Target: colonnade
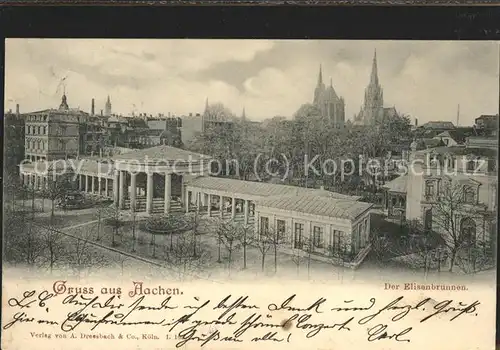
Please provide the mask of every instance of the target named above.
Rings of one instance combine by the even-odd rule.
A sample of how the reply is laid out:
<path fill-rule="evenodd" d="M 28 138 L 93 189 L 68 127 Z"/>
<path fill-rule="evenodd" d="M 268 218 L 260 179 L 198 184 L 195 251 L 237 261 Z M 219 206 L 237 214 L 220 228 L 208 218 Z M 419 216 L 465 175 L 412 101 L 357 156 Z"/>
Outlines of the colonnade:
<path fill-rule="evenodd" d="M 198 212 L 204 211 L 210 218 L 212 215 L 213 203 L 214 196 L 218 201 L 218 207 L 219 211 L 218 214 L 221 218 L 224 217 L 224 213 L 228 212 L 226 205 L 228 203 L 227 199 L 230 199 L 231 212 L 231 219 L 235 218 L 237 214 L 237 205 L 239 201 L 242 205 L 243 203 L 244 225 L 248 224 L 251 214 L 254 210 L 254 205 L 249 199 L 241 199 L 234 196 L 230 197 L 222 195 L 207 193 L 203 192 L 203 188 L 196 191 L 190 190 L 186 190 L 185 201 L 185 209 L 186 213 L 190 211 L 191 204 L 194 204 L 195 208 Z"/>

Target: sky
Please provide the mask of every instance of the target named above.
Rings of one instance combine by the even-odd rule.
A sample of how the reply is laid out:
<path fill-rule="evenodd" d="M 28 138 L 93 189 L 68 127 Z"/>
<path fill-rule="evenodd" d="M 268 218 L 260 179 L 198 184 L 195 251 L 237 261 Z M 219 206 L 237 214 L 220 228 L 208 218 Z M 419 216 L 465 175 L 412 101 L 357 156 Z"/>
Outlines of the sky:
<path fill-rule="evenodd" d="M 96 112 L 101 111 L 109 94 L 114 113 L 176 114 L 202 113 L 207 99 L 210 103 L 221 102 L 239 116 L 245 107 L 247 119 L 262 120 L 276 116 L 290 117 L 302 104 L 312 102 L 320 63 L 323 68 L 323 79 L 327 85 L 331 80 L 336 93 L 345 98 L 347 119 L 358 113 L 363 103 L 365 88 L 369 81 L 374 49 L 377 53 L 379 79 L 384 91 L 384 103 L 386 107 L 395 106 L 398 111 L 418 119 L 419 124 L 432 120 L 456 121 L 460 104 L 460 125 L 471 125 L 476 117 L 482 114 L 497 114 L 499 107 L 499 42 L 434 41 L 358 41 L 324 40 L 255 40 L 129 39 L 6 39 L 5 93 L 5 109 L 14 109 L 17 102 L 22 113 L 59 106 L 63 89 L 60 82 L 65 77 L 65 89 L 69 106 L 90 112 L 91 99 L 95 98 Z"/>

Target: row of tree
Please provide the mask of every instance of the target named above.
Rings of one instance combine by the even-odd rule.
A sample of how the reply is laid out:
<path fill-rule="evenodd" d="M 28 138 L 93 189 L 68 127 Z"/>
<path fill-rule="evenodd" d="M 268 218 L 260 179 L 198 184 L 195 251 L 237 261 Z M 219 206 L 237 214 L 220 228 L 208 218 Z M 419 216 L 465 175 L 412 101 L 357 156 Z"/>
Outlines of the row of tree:
<path fill-rule="evenodd" d="M 337 128 L 333 121 L 320 116 L 320 111 L 312 104 L 305 104 L 299 108 L 291 120 L 280 117 L 275 117 L 260 124 L 232 117 L 232 123 L 208 123 L 204 131 L 185 147 L 191 150 L 211 155 L 222 162 L 223 168 L 222 174 L 229 175 L 243 179 L 268 179 L 273 176 L 291 183 L 295 182 L 303 186 L 312 187 L 316 181 L 321 181 L 324 186 L 336 188 L 340 191 L 347 190 L 341 182 L 348 183 L 350 179 L 340 179 L 340 160 L 348 158 L 357 162 L 360 155 L 370 158 L 382 157 L 402 139 L 408 139 L 410 135 L 410 117 L 403 115 L 389 115 L 378 125 L 369 128 L 356 126 L 349 123 L 343 128 Z M 211 118 L 216 118 L 221 114 L 233 114 L 220 104 L 208 107 L 207 115 Z M 313 165 L 322 171 L 320 176 L 311 171 L 306 171 L 306 165 L 317 156 Z M 336 161 L 336 170 L 331 160 Z M 320 164 L 326 165 L 322 170 Z M 228 162 L 234 159 L 238 162 Z"/>

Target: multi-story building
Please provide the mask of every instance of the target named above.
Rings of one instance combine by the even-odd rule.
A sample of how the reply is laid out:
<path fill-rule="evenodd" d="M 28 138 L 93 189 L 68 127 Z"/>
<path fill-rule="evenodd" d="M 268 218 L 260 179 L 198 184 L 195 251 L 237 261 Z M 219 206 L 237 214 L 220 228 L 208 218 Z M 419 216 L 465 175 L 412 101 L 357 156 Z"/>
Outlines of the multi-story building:
<path fill-rule="evenodd" d="M 88 113 L 82 111 L 77 109 L 70 109 L 68 105 L 65 93 L 58 109 L 49 109 L 23 114 L 25 121 L 25 157 L 33 161 L 44 160 L 50 161 L 56 159 L 74 158 L 78 156 L 79 150 L 80 136 L 79 125 L 87 120 Z"/>
<path fill-rule="evenodd" d="M 10 110 L 4 114 L 4 147 L 5 151 L 4 156 L 4 168 L 8 171 L 17 171 L 18 166 L 25 156 L 24 146 L 25 121 L 19 111 L 19 105 L 16 105 L 16 109 L 15 114 Z"/>
<path fill-rule="evenodd" d="M 475 119 L 475 127 L 479 135 L 484 136 L 496 136 L 498 132 L 499 122 L 499 114 L 495 115 L 482 115 Z"/>
<path fill-rule="evenodd" d="M 496 229 L 497 191 L 497 167 L 498 163 L 496 150 L 484 148 L 470 148 L 455 146 L 453 147 L 440 147 L 418 151 L 413 148 L 410 158 L 410 165 L 406 180 L 406 220 L 420 220 L 426 229 L 440 233 L 445 241 L 454 240 L 458 243 L 489 242 L 490 238 Z"/>
<path fill-rule="evenodd" d="M 343 97 L 339 97 L 333 87 L 332 81 L 330 78 L 330 86 L 326 87 L 323 81 L 321 64 L 320 66 L 317 85 L 314 92 L 313 104 L 320 112 L 322 117 L 326 118 L 331 121 L 336 128 L 340 128 L 344 127 L 345 121 L 345 103 Z"/>

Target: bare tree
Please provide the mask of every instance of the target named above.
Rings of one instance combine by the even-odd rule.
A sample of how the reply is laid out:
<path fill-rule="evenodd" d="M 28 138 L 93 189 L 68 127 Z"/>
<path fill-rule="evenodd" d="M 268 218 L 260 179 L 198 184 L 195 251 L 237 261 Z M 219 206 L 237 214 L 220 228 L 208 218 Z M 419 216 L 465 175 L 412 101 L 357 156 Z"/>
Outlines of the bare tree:
<path fill-rule="evenodd" d="M 199 229 L 201 220 L 201 216 L 200 216 L 198 211 L 194 211 L 196 212 L 190 213 L 186 216 L 186 225 L 190 228 L 192 236 L 193 246 L 193 256 L 197 256 L 197 238 L 199 233 Z"/>
<path fill-rule="evenodd" d="M 43 247 L 43 240 L 39 232 L 39 227 L 34 224 L 30 213 L 23 211 L 13 211 L 12 208 L 5 208 L 3 219 L 4 227 L 4 235 L 3 239 L 5 248 L 4 255 L 7 261 L 14 263 L 22 263 L 30 266 L 34 266 L 38 265 L 43 257 L 44 250 Z"/>
<path fill-rule="evenodd" d="M 82 272 L 86 270 L 88 274 L 92 269 L 104 267 L 109 264 L 109 262 L 104 255 L 97 251 L 95 247 L 93 247 L 91 243 L 94 233 L 91 227 L 87 226 L 79 226 L 74 234 L 75 238 L 69 238 L 74 240 L 73 241 L 68 253 L 69 264 L 80 278 Z"/>
<path fill-rule="evenodd" d="M 114 206 L 109 206 L 106 211 L 107 213 L 105 221 L 106 224 L 112 227 L 112 246 L 116 246 L 118 245 L 116 241 L 116 236 L 120 234 L 120 230 L 124 225 L 125 224 L 121 216 L 121 212 L 118 208 Z"/>
<path fill-rule="evenodd" d="M 192 256 L 193 250 L 193 240 L 189 232 L 184 232 L 179 234 L 178 237 L 173 247 L 165 257 L 166 262 L 177 270 L 179 279 L 182 279 L 191 274 L 202 269 L 209 259 L 209 254 L 200 247 L 197 252 L 196 256 Z"/>
<path fill-rule="evenodd" d="M 253 241 L 254 243 L 253 227 L 250 225 L 241 224 L 236 228 L 240 231 L 237 237 L 239 244 L 243 250 L 243 269 L 247 269 L 247 247 L 252 244 Z"/>
<path fill-rule="evenodd" d="M 228 267 L 229 273 L 231 270 L 232 259 L 234 251 L 240 248 L 239 242 L 241 241 L 239 236 L 241 232 L 236 225 L 231 221 L 220 221 L 221 226 L 218 228 L 218 232 L 220 232 L 220 238 L 221 242 L 225 247 L 228 253 Z"/>
<path fill-rule="evenodd" d="M 255 244 L 261 254 L 261 268 L 263 272 L 265 268 L 265 259 L 267 254 L 272 247 L 272 238 L 270 238 L 270 234 L 269 230 L 259 230 L 255 242 Z"/>
<path fill-rule="evenodd" d="M 277 273 L 278 259 L 278 251 L 279 247 L 286 243 L 286 239 L 287 235 L 286 235 L 285 231 L 280 232 L 279 230 L 272 228 L 270 228 L 267 237 L 268 235 L 268 240 L 273 249 L 274 255 L 274 272 Z"/>
<path fill-rule="evenodd" d="M 297 248 L 293 247 L 295 248 L 292 248 L 292 253 L 291 258 L 292 262 L 296 265 L 296 269 L 297 275 L 298 277 L 300 273 L 300 266 L 304 260 L 303 252 L 301 249 Z"/>
<path fill-rule="evenodd" d="M 65 237 L 62 233 L 51 226 L 40 229 L 44 245 L 44 257 L 49 267 L 50 272 L 52 273 L 56 265 L 59 261 L 63 259 L 66 252 L 64 241 Z"/>
<path fill-rule="evenodd" d="M 57 200 L 64 200 L 66 195 L 70 193 L 70 192 L 74 190 L 74 186 L 70 180 L 68 176 L 59 175 L 59 176 L 48 177 L 48 181 L 47 188 L 42 192 L 51 202 L 51 218 L 55 217 L 54 216 L 55 204 Z"/>
<path fill-rule="evenodd" d="M 476 230 L 475 219 L 482 214 L 474 194 L 468 186 L 456 182 L 448 181 L 443 181 L 440 192 L 437 196 L 428 198 L 432 203 L 428 213 L 431 217 L 432 227 L 426 227 L 426 229 L 435 229 L 441 236 L 449 254 L 450 261 L 449 272 L 453 271 L 456 261 L 457 256 L 461 251 L 469 249 L 474 243 L 476 239 Z M 464 229 L 464 224 L 467 220 L 474 223 L 470 230 Z"/>

